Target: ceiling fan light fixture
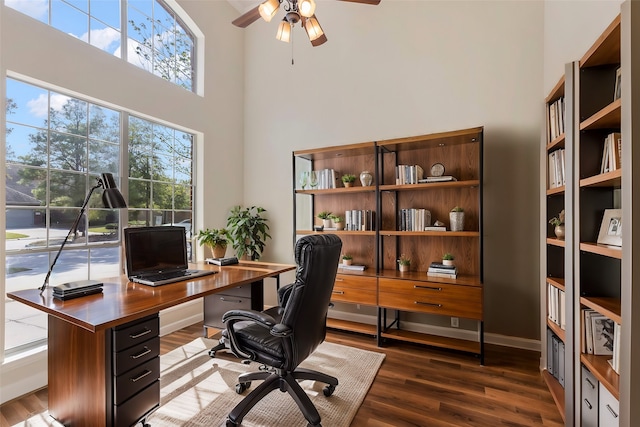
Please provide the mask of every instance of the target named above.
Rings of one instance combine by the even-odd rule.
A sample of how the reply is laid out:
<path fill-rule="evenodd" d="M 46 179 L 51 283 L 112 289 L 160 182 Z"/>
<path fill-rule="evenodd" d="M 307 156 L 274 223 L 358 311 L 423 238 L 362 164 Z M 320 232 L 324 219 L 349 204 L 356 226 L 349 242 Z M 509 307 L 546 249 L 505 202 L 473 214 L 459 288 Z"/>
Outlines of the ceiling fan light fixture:
<path fill-rule="evenodd" d="M 300 15 L 306 18 L 309 18 L 314 15 L 316 7 L 316 4 L 314 0 L 301 0 L 298 4 L 298 8 Z"/>
<path fill-rule="evenodd" d="M 277 28 L 276 38 L 281 41 L 289 43 L 290 42 L 291 30 L 291 25 L 287 20 L 285 17 L 280 23 L 278 29 Z"/>
<path fill-rule="evenodd" d="M 280 4 L 278 0 L 267 0 L 260 4 L 258 10 L 260 15 L 265 22 L 270 22 L 273 17 L 277 13 Z"/>
<path fill-rule="evenodd" d="M 306 19 L 305 25 L 305 29 L 309 38 L 312 42 L 322 36 L 324 33 L 315 15 Z"/>

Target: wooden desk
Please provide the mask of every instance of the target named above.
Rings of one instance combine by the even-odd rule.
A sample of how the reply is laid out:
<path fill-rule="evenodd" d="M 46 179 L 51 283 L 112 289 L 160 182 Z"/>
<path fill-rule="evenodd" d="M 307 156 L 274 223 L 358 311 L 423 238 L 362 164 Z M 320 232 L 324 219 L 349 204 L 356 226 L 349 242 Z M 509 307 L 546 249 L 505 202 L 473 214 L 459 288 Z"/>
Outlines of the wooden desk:
<path fill-rule="evenodd" d="M 231 288 L 260 281 L 294 269 L 293 265 L 274 264 L 248 261 L 237 265 L 220 267 L 201 263 L 191 266 L 196 268 L 215 270 L 217 274 L 180 282 L 154 287 L 129 282 L 126 277 L 104 279 L 103 294 L 96 294 L 66 301 L 61 301 L 53 298 L 51 289 L 47 289 L 41 296 L 38 289 L 25 290 L 8 293 L 9 297 L 48 314 L 48 379 L 49 413 L 64 426 L 106 426 L 125 425 L 122 420 L 142 420 L 158 406 L 159 392 L 159 372 L 149 376 L 158 390 L 158 395 L 148 386 L 137 402 L 133 402 L 126 407 L 118 403 L 118 391 L 115 379 L 118 370 L 116 366 L 117 334 L 128 327 L 134 328 L 141 324 L 145 329 L 145 340 L 158 338 L 159 330 L 153 326 L 160 310 L 168 308 Z M 131 409 L 142 413 L 130 414 Z"/>

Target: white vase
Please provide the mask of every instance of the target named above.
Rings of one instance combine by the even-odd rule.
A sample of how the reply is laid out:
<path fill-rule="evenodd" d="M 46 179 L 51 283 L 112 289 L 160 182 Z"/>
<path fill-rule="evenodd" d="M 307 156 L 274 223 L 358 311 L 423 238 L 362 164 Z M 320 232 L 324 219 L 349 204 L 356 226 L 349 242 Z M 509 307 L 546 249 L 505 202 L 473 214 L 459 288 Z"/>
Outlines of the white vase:
<path fill-rule="evenodd" d="M 447 260 L 443 259 L 442 261 L 443 265 L 448 266 L 452 266 L 454 265 L 453 260 Z"/>
<path fill-rule="evenodd" d="M 402 272 L 408 272 L 410 268 L 410 265 L 399 264 L 399 271 Z"/>
<path fill-rule="evenodd" d="M 372 174 L 368 171 L 362 171 L 360 175 L 360 180 L 363 187 L 369 186 L 372 184 L 373 178 Z"/>
<path fill-rule="evenodd" d="M 332 226 L 332 222 L 331 219 L 324 219 L 322 220 L 323 224 L 323 227 L 326 228 L 330 228 Z"/>

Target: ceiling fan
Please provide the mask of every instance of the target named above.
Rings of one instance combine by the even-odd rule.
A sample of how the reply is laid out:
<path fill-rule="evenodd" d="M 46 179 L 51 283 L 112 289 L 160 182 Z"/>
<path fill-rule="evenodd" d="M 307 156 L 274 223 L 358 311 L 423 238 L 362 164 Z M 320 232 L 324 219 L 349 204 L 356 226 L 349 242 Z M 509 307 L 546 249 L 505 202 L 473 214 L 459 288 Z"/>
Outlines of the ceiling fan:
<path fill-rule="evenodd" d="M 285 13 L 284 19 L 280 22 L 276 35 L 277 39 L 285 42 L 289 42 L 291 38 L 291 30 L 299 21 L 306 32 L 313 47 L 326 43 L 327 39 L 315 15 L 315 0 L 264 0 L 262 3 L 242 15 L 233 21 L 233 25 L 244 28 L 262 17 L 266 22 L 270 22 L 273 17 L 277 14 L 281 6 Z M 381 0 L 339 0 L 344 1 L 373 5 L 379 4 Z"/>

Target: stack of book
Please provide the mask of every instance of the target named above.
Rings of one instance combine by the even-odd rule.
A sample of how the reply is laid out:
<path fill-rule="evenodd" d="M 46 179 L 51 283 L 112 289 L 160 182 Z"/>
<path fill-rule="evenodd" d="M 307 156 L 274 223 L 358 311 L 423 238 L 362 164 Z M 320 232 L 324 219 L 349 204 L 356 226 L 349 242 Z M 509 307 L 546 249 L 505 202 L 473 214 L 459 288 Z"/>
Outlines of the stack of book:
<path fill-rule="evenodd" d="M 457 267 L 450 265 L 445 265 L 441 263 L 437 262 L 432 262 L 427 272 L 428 276 L 436 277 L 449 278 L 457 278 Z"/>
<path fill-rule="evenodd" d="M 338 270 L 349 271 L 363 271 L 367 268 L 366 267 L 365 265 L 356 265 L 352 264 L 350 265 L 346 265 L 342 263 L 338 264 Z"/>

